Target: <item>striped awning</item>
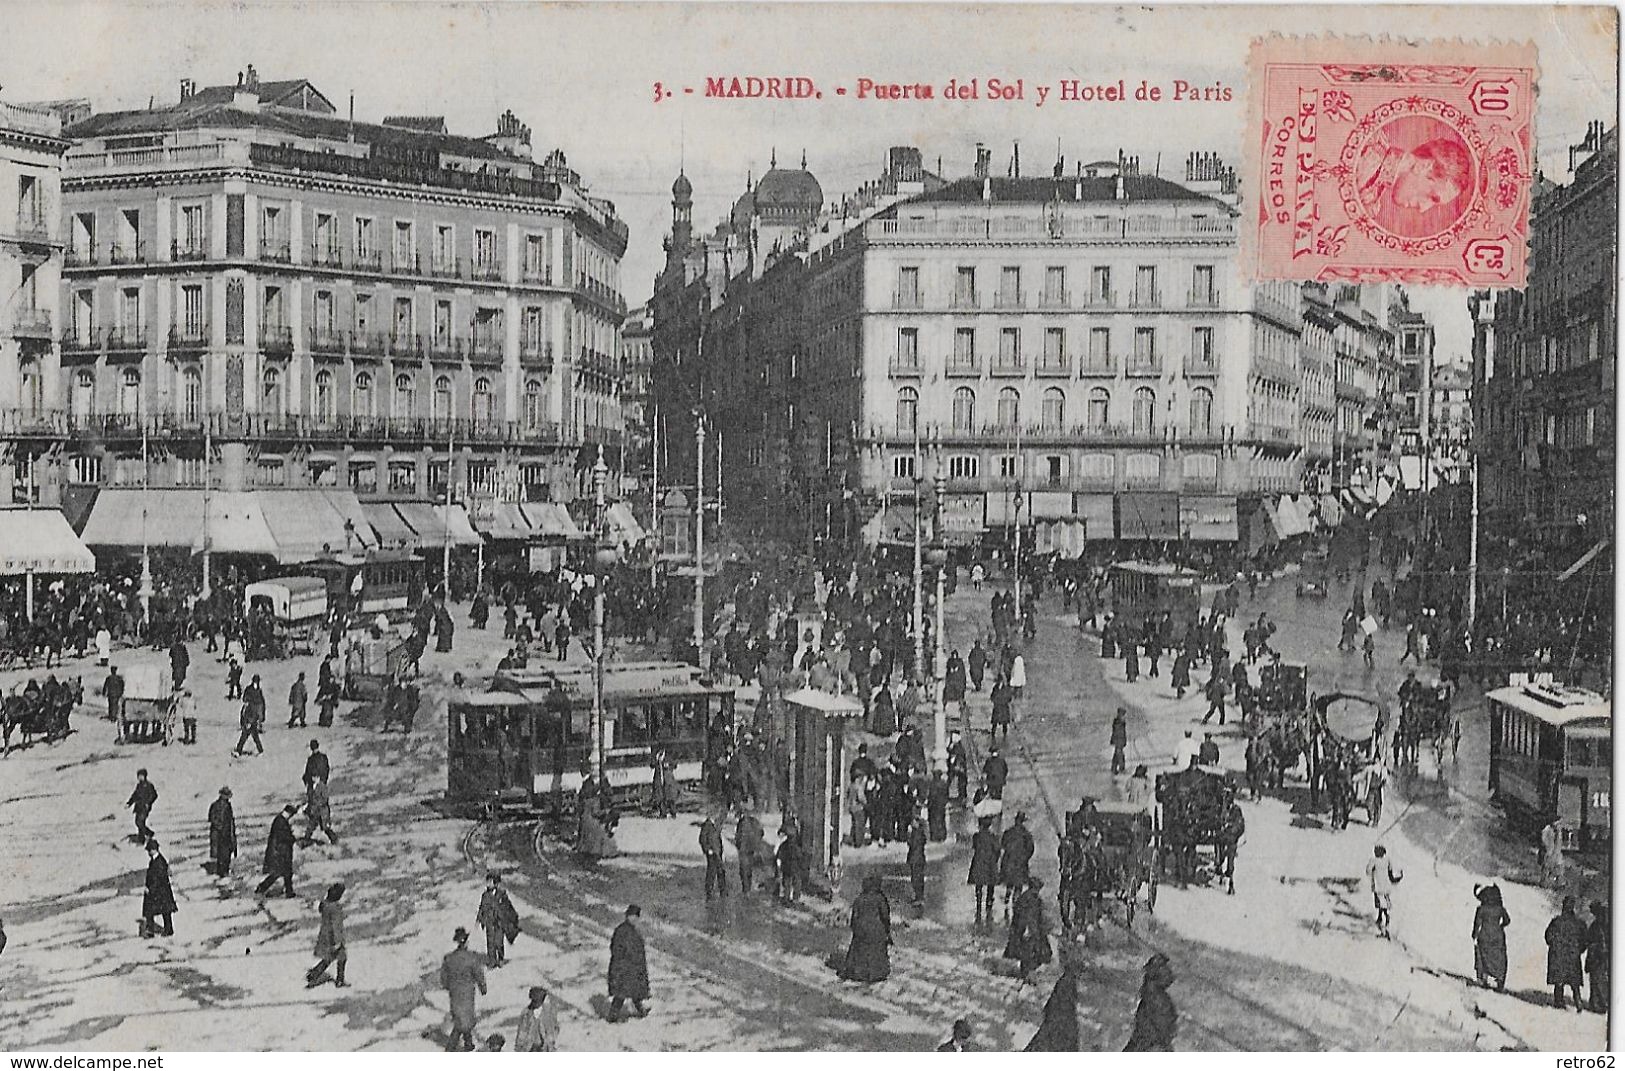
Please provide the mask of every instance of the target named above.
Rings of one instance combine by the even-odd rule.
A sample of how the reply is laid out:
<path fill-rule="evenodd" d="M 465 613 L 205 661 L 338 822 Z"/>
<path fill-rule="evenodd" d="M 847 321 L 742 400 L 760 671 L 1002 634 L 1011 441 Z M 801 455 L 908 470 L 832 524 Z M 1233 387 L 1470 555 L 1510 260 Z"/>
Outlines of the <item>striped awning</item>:
<path fill-rule="evenodd" d="M 32 573 L 61 574 L 78 574 L 94 572 L 95 557 L 73 530 L 59 509 L 0 508 L 0 575 L 14 576 Z"/>

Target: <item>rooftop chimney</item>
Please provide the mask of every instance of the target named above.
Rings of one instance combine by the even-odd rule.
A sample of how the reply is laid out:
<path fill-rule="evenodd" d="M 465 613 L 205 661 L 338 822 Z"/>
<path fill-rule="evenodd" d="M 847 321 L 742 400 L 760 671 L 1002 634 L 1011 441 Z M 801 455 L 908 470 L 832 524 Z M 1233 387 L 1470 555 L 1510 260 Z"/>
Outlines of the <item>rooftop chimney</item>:
<path fill-rule="evenodd" d="M 985 179 L 989 177 L 989 171 L 991 155 L 990 151 L 986 149 L 984 143 L 978 142 L 976 145 L 975 164 L 973 172 L 974 177 L 978 179 Z"/>
<path fill-rule="evenodd" d="M 190 78 L 184 78 L 180 80 L 180 99 L 183 103 L 188 100 L 194 95 L 196 87 L 195 81 Z"/>
<path fill-rule="evenodd" d="M 1125 186 L 1125 180 L 1120 170 L 1115 179 L 1115 199 L 1121 201 L 1126 199 Z"/>
<path fill-rule="evenodd" d="M 991 177 L 984 174 L 982 177 L 982 200 L 985 202 L 991 202 L 992 196 Z"/>

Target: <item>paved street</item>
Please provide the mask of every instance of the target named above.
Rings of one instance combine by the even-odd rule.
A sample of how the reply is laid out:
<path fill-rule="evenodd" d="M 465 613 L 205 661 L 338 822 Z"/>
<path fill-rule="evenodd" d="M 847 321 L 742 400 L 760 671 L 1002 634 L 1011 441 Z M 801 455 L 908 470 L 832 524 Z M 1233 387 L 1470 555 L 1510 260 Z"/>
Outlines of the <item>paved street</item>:
<path fill-rule="evenodd" d="M 0 961 L 0 989 L 18 1012 L 0 1025 L 0 1047 L 432 1049 L 446 1006 L 435 975 L 455 925 L 472 926 L 483 873 L 461 850 L 468 824 L 423 806 L 444 790 L 443 686 L 452 671 L 495 662 L 493 639 L 462 628 L 455 653 L 425 657 L 431 704 L 411 739 L 377 734 L 371 711 L 346 708 L 333 730 L 284 730 L 285 693 L 297 667 L 314 674 L 314 661 L 257 664 L 270 704 L 266 756 L 234 759 L 235 705 L 223 703 L 222 667 L 195 648 L 193 673 L 204 716 L 199 747 L 113 746 L 111 725 L 81 712 L 73 738 L 0 759 L 11 836 L 0 847 L 0 868 L 15 876 L 0 907 L 11 943 Z M 1056 966 L 1022 987 L 1003 958 L 1004 925 L 973 925 L 964 815 L 949 843 L 933 846 L 928 902 L 921 914 L 907 908 L 902 847 L 848 852 L 842 900 L 848 903 L 866 873 L 886 876 L 898 927 L 891 979 L 870 987 L 838 981 L 826 961 L 846 946 L 844 907 L 813 899 L 792 910 L 759 896 L 704 902 L 695 813 L 672 820 L 628 819 L 621 828 L 622 857 L 586 869 L 560 849 L 536 859 L 526 829 L 515 828 L 498 853 L 523 921 L 511 966 L 492 974 L 482 1031 L 509 1029 L 530 983 L 550 983 L 564 1007 L 564 1048 L 918 1049 L 935 1045 L 960 1015 L 976 1024 L 979 1047 L 1021 1048 L 1035 1027 Z M 1384 837 L 1412 877 L 1401 889 L 1394 944 L 1375 938 L 1359 876 L 1373 837 L 1360 823 L 1339 835 L 1271 800 L 1246 807 L 1249 827 L 1233 898 L 1216 889 L 1163 887 L 1155 916 L 1107 924 L 1082 950 L 1081 1022 L 1084 1048 L 1121 1048 L 1132 1020 L 1141 962 L 1155 948 L 1174 961 L 1183 1049 L 1590 1047 L 1602 1043 L 1603 1018 L 1540 1008 L 1538 935 L 1550 911 L 1547 893 L 1508 884 L 1515 993 L 1496 997 L 1470 987 L 1470 885 L 1495 820 L 1466 804 L 1418 804 Z M 1028 809 L 1038 839 L 1035 868 L 1055 890 L 1055 829 L 1082 793 L 1113 795 L 1106 730 L 1117 702 L 1132 710 L 1129 761 L 1166 767 L 1177 735 L 1202 710 L 1200 699 L 1174 700 L 1162 679 L 1125 684 L 1120 663 L 1103 665 L 1053 598 L 1045 603 L 1011 746 L 1010 809 Z M 300 848 L 297 899 L 257 902 L 251 894 L 271 813 L 297 799 L 306 741 L 314 736 L 332 756 L 337 845 Z M 136 937 L 143 864 L 123 802 L 138 764 L 149 768 L 161 794 L 152 821 L 173 867 L 181 906 L 174 940 L 145 942 Z M 650 1018 L 614 1026 L 602 1020 L 607 936 L 627 902 L 642 903 L 656 998 Z M 304 989 L 320 888 L 335 879 L 349 883 L 352 990 Z M 235 877 L 220 882 L 203 873 L 206 807 L 222 783 L 234 788 L 241 846 Z M 1316 655 L 1333 603 L 1296 605 L 1286 582 L 1260 598 L 1305 653 Z M 964 585 L 949 605 L 949 640 L 963 650 L 986 619 L 986 597 Z M 1444 815 L 1456 824 L 1437 863 L 1429 859 L 1437 826 L 1415 815 Z M 988 722 L 985 700 L 974 696 L 967 712 L 978 751 Z M 120 662 L 158 660 L 156 651 L 120 656 Z M 1239 761 L 1239 745 L 1227 736 L 1226 762 Z M 86 668 L 87 692 L 101 676 Z"/>

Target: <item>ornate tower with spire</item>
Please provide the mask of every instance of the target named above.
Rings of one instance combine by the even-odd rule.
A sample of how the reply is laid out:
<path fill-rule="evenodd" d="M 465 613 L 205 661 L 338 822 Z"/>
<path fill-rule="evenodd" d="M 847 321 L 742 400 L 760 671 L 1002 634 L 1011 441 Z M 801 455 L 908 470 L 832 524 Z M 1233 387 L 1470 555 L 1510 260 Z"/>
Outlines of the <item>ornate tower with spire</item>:
<path fill-rule="evenodd" d="M 692 185 L 681 168 L 672 188 L 672 206 L 671 251 L 678 255 L 686 251 L 692 239 Z"/>

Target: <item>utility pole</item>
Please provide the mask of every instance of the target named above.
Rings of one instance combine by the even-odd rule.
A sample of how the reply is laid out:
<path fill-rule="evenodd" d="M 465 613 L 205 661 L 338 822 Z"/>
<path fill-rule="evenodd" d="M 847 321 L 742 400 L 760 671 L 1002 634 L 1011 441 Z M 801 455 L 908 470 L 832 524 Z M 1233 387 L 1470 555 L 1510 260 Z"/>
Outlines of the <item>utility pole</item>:
<path fill-rule="evenodd" d="M 206 603 L 210 600 L 212 591 L 211 560 L 210 510 L 212 489 L 212 419 L 208 409 L 207 383 L 203 387 L 204 394 L 202 412 L 204 425 L 203 506 L 203 538 L 201 599 Z M 205 371 L 208 365 L 206 359 L 203 364 Z"/>
<path fill-rule="evenodd" d="M 946 773 L 947 767 L 947 731 L 945 702 L 946 648 L 944 611 L 945 593 L 945 577 L 949 561 L 948 550 L 943 538 L 942 512 L 945 494 L 946 477 L 940 463 L 940 455 L 934 476 L 934 540 L 933 557 L 937 565 L 933 675 L 934 680 L 933 697 L 935 745 L 934 750 L 934 767 Z"/>
<path fill-rule="evenodd" d="M 653 543 L 650 553 L 650 583 L 652 591 L 656 581 L 658 559 L 662 538 L 659 505 L 659 463 L 660 431 L 658 402 L 653 408 L 651 453 L 652 457 L 651 503 L 650 520 Z"/>
<path fill-rule="evenodd" d="M 138 595 L 141 606 L 144 636 L 150 628 L 150 602 L 154 593 L 150 559 L 148 524 L 148 503 L 150 499 L 150 472 L 147 429 L 143 407 L 137 406 L 137 417 L 141 424 L 142 496 L 142 544 L 141 575 Z"/>
<path fill-rule="evenodd" d="M 1467 598 L 1466 609 L 1466 626 L 1470 635 L 1476 619 L 1479 560 L 1479 534 L 1480 514 L 1478 457 L 1475 449 L 1472 460 L 1471 473 L 1471 494 L 1470 533 Z"/>
<path fill-rule="evenodd" d="M 589 769 L 591 777 L 596 781 L 602 776 L 604 755 L 604 685 L 605 663 L 604 651 L 605 585 L 607 567 L 613 559 L 607 545 L 606 497 L 607 468 L 600 443 L 597 459 L 592 471 L 595 501 L 594 532 L 594 575 L 593 656 L 593 701 L 589 731 L 592 747 Z"/>
<path fill-rule="evenodd" d="M 452 506 L 452 474 L 453 466 L 452 457 L 454 450 L 454 433 L 455 423 L 448 433 L 448 463 L 446 473 L 444 530 L 442 564 L 442 603 L 449 607 L 451 600 L 450 573 L 451 549 L 451 538 L 450 533 Z"/>
<path fill-rule="evenodd" d="M 1019 410 L 1018 409 L 1015 432 L 1015 497 L 1013 515 L 1015 526 L 1014 551 L 1014 589 L 1016 617 L 1018 625 L 1023 615 L 1021 563 L 1022 535 L 1021 519 L 1023 458 L 1021 451 L 1021 430 Z"/>
<path fill-rule="evenodd" d="M 914 478 L 913 594 L 911 624 L 914 638 L 914 680 L 924 680 L 925 671 L 924 650 L 922 529 L 923 525 L 922 499 L 923 495 L 923 477 L 917 419 L 913 460 Z"/>
<path fill-rule="evenodd" d="M 696 468 L 695 535 L 694 545 L 695 573 L 693 612 L 693 639 L 697 667 L 703 665 L 704 625 L 704 468 L 705 422 L 703 410 L 695 408 Z"/>

